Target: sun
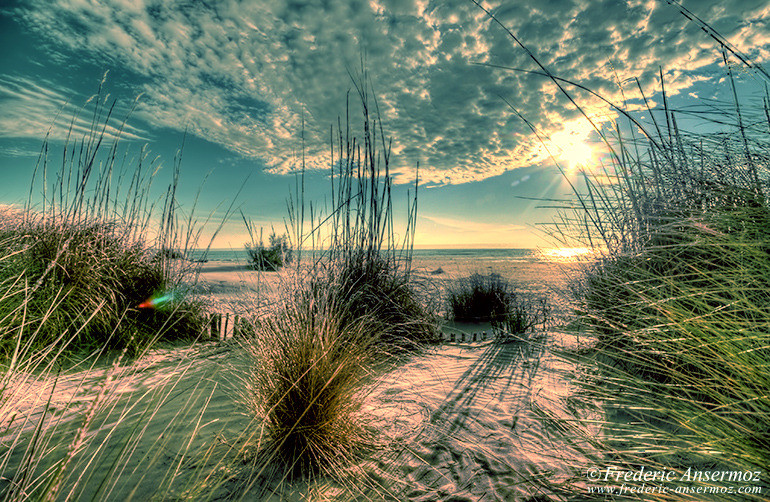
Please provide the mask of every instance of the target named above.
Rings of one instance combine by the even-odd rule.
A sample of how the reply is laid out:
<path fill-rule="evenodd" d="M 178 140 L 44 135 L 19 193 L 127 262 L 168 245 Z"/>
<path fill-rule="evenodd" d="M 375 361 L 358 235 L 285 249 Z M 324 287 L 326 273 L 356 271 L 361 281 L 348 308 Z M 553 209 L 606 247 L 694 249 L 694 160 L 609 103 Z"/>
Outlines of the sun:
<path fill-rule="evenodd" d="M 558 159 L 567 163 L 570 170 L 573 170 L 579 167 L 584 166 L 590 162 L 593 156 L 593 149 L 587 142 L 588 136 L 593 130 L 590 125 L 581 120 L 564 123 L 563 129 L 551 135 L 550 140 L 551 144 L 555 147 L 554 154 Z"/>

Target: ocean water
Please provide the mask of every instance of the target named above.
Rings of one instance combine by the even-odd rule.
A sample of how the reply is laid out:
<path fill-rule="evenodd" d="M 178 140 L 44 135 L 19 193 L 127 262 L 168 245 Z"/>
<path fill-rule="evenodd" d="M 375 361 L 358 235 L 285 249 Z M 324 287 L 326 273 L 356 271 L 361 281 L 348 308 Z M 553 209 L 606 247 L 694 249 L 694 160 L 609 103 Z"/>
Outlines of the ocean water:
<path fill-rule="evenodd" d="M 525 262 L 531 263 L 540 261 L 557 262 L 572 261 L 590 256 L 590 250 L 583 248 L 522 249 L 518 248 L 503 249 L 499 248 L 483 249 L 414 249 L 413 258 L 417 260 L 434 261 L 446 260 L 483 262 L 490 261 Z M 242 249 L 211 249 L 206 253 L 202 250 L 194 250 L 188 257 L 195 260 L 204 259 L 214 262 L 245 263 L 249 260 L 246 251 Z"/>

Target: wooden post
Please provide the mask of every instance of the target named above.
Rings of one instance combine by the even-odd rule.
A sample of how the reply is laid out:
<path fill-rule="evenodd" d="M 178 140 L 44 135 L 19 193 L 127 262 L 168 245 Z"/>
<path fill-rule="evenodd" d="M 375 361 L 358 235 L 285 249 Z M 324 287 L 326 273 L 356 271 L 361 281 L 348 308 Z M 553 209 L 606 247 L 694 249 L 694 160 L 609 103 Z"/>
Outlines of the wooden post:
<path fill-rule="evenodd" d="M 215 313 L 211 313 L 209 317 L 209 334 L 210 338 L 215 338 L 216 334 L 216 315 Z"/>
<path fill-rule="evenodd" d="M 218 313 L 211 313 L 211 320 L 210 324 L 211 328 L 211 337 L 219 340 L 221 335 L 222 325 L 222 315 Z"/>

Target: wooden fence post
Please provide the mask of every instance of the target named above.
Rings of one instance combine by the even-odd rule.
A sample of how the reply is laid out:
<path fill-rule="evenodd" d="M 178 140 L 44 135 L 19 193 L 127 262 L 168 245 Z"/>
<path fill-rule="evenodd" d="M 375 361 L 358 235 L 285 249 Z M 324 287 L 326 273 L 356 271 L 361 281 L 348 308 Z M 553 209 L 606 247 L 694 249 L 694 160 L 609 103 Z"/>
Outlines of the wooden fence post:
<path fill-rule="evenodd" d="M 210 334 L 212 338 L 219 339 L 221 334 L 222 322 L 222 318 L 221 314 L 217 313 L 212 313 L 210 319 Z"/>

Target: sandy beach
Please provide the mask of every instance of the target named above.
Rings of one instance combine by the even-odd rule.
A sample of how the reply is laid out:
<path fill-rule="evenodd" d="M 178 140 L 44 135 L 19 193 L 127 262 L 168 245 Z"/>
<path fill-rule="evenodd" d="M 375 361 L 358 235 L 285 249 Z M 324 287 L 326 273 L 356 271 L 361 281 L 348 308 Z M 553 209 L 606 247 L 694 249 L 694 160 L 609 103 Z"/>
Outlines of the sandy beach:
<path fill-rule="evenodd" d="M 559 477 L 559 460 L 565 449 L 552 443 L 542 417 L 532 410 L 549 410 L 568 389 L 559 374 L 566 369 L 549 351 L 568 342 L 557 318 L 550 329 L 528 343 L 502 343 L 491 339 L 440 344 L 395 366 L 370 389 L 363 410 L 385 446 L 374 455 L 368 467 L 408 500 L 441 500 L 466 501 L 525 500 L 538 494 L 531 481 L 545 471 Z M 244 369 L 237 342 L 231 340 L 158 348 L 132 363 L 117 361 L 112 365 L 68 373 L 55 382 L 30 379 L 14 384 L 17 415 L 27 416 L 26 433 L 30 433 L 41 419 L 52 432 L 50 442 L 82 443 L 88 454 L 77 456 L 77 462 L 120 460 L 120 476 L 105 472 L 105 483 L 80 483 L 75 499 L 124 500 L 180 495 L 200 481 L 202 471 L 227 480 L 227 458 L 233 454 L 227 445 L 236 444 L 254 425 L 239 401 L 239 380 Z M 474 272 L 502 274 L 523 291 L 546 293 L 555 300 L 575 264 L 517 262 L 513 263 L 433 262 L 423 260 L 413 263 L 417 282 L 437 294 L 447 282 Z M 235 263 L 204 263 L 195 290 L 215 307 L 237 311 L 275 294 L 287 272 L 257 273 Z M 266 500 L 265 493 L 275 492 L 273 500 L 307 500 L 307 485 L 264 479 L 252 493 Z M 442 327 L 445 333 L 492 332 L 488 324 L 461 324 L 444 321 Z M 88 442 L 77 436 L 85 415 L 90 417 Z M 330 495 L 339 489 L 333 483 L 317 489 Z M 46 416 L 42 412 L 47 396 L 53 396 Z M 227 482 L 215 488 L 227 493 Z M 444 274 L 429 274 L 440 267 Z"/>
<path fill-rule="evenodd" d="M 415 257 L 410 265 L 414 282 L 427 295 L 426 301 L 430 301 L 430 297 L 440 297 L 446 286 L 454 281 L 476 273 L 484 275 L 497 274 L 510 283 L 514 291 L 547 295 L 559 314 L 566 313 L 564 301 L 568 284 L 582 266 L 581 262 L 573 260 L 558 261 L 490 259 L 479 261 L 466 257 L 443 257 L 442 259 Z M 189 285 L 191 293 L 207 300 L 214 309 L 235 312 L 247 310 L 254 304 L 254 299 L 274 299 L 282 283 L 289 283 L 294 270 L 290 268 L 275 272 L 251 270 L 245 262 L 210 261 L 201 264 L 200 272 L 195 282 Z"/>

